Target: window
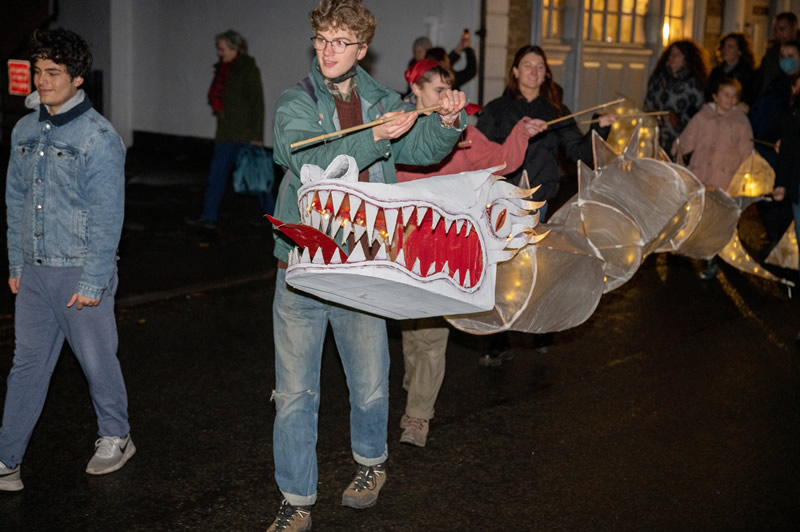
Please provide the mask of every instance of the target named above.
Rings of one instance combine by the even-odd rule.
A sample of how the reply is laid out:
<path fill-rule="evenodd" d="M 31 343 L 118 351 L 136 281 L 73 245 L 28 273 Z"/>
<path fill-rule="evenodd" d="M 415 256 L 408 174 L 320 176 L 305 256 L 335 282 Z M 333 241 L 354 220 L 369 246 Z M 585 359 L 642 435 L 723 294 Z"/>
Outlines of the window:
<path fill-rule="evenodd" d="M 542 0 L 543 4 L 542 15 L 542 39 L 561 39 L 563 31 L 563 14 L 566 0 Z"/>
<path fill-rule="evenodd" d="M 616 43 L 626 43 L 645 44 L 645 16 L 648 6 L 648 0 L 584 0 L 584 21 L 583 39 L 589 41 Z M 683 0 L 666 0 L 680 5 Z M 552 2 L 557 0 L 548 0 Z"/>
<path fill-rule="evenodd" d="M 665 9 L 664 23 L 662 31 L 663 42 L 665 46 L 683 37 L 684 14 L 684 0 L 666 0 Z"/>

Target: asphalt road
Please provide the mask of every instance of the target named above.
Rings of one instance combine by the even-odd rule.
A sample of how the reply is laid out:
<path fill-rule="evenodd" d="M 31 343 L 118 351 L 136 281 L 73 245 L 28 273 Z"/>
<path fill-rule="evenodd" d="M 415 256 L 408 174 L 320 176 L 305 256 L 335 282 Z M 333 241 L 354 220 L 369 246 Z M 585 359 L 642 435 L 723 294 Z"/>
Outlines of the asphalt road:
<path fill-rule="evenodd" d="M 674 256 L 651 256 L 630 282 L 604 297 L 588 323 L 557 335 L 550 353 L 535 353 L 529 335 L 512 335 L 516 359 L 498 368 L 482 368 L 476 362 L 486 340 L 454 332 L 448 350 L 448 368 L 426 449 L 398 444 L 404 401 L 399 327 L 390 322 L 391 371 L 388 481 L 376 507 L 360 512 L 339 506 L 341 490 L 348 484 L 353 465 L 349 448 L 347 390 L 332 340 L 325 346 L 318 450 L 320 469 L 319 500 L 313 511 L 315 530 L 796 530 L 800 524 L 800 354 L 793 342 L 800 325 L 800 307 L 781 286 L 741 274 L 723 265 L 717 278 L 706 283 L 697 279 L 698 263 Z M 24 492 L 0 494 L 0 530 L 264 530 L 281 504 L 273 478 L 271 432 L 274 409 L 269 400 L 274 380 L 271 319 L 274 272 L 269 231 L 259 221 L 254 198 L 227 197 L 219 232 L 200 232 L 184 227 L 183 217 L 196 214 L 202 193 L 202 177 L 196 169 L 186 173 L 150 167 L 138 170 L 128 186 L 127 226 L 121 247 L 119 308 L 120 358 L 128 386 L 132 434 L 139 452 L 119 473 L 93 478 L 82 472 L 93 450 L 96 426 L 85 379 L 67 347 L 55 371 L 48 400 L 23 463 Z M 6 375 L 12 360 L 13 332 L 9 315 L 0 318 L 0 375 Z"/>

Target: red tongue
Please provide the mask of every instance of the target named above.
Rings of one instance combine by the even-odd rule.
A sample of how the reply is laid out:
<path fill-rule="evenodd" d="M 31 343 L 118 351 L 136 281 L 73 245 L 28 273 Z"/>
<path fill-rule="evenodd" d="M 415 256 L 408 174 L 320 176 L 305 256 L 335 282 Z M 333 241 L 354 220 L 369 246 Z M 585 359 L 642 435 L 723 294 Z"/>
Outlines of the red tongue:
<path fill-rule="evenodd" d="M 340 260 L 343 264 L 347 259 L 347 254 L 328 236 L 316 229 L 306 225 L 285 223 L 280 221 L 269 215 L 265 215 L 275 227 L 295 243 L 302 248 L 308 248 L 312 258 L 316 254 L 317 248 L 322 248 L 322 253 L 325 264 L 329 264 L 334 254 L 338 251 L 340 256 Z"/>

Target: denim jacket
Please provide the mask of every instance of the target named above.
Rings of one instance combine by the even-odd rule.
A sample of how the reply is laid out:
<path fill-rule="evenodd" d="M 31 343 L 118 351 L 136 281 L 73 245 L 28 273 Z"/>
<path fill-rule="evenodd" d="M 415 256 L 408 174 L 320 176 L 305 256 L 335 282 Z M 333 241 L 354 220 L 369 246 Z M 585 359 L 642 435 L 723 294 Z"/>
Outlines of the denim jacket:
<path fill-rule="evenodd" d="M 8 230 L 7 234 L 10 278 L 19 278 L 24 264 L 55 267 L 83 267 L 83 272 L 74 292 L 82 296 L 100 300 L 115 271 L 117 249 L 122 229 L 124 213 L 124 176 L 125 146 L 109 121 L 93 109 L 91 103 L 81 92 L 77 95 L 82 101 L 75 106 L 72 99 L 61 108 L 74 105 L 66 111 L 51 116 L 45 105 L 40 104 L 38 111 L 25 116 L 15 125 L 11 140 L 12 151 L 7 172 L 6 195 Z"/>

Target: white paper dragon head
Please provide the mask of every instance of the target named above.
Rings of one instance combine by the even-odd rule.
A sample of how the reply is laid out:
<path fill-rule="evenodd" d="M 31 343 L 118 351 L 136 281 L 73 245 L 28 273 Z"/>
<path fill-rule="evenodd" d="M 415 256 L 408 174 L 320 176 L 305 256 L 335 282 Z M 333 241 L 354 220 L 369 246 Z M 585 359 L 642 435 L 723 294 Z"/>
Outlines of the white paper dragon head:
<path fill-rule="evenodd" d="M 288 224 L 272 219 L 274 225 L 298 245 L 290 254 L 286 280 L 291 286 L 330 301 L 387 317 L 411 318 L 483 311 L 493 307 L 496 263 L 510 259 L 522 247 L 541 238 L 532 232 L 540 217 L 535 211 L 544 204 L 526 200 L 535 190 L 521 189 L 492 174 L 496 168 L 428 178 L 396 184 L 358 182 L 358 166 L 352 156 L 340 155 L 325 169 L 310 164 L 302 167 L 298 203 L 303 224 Z"/>

